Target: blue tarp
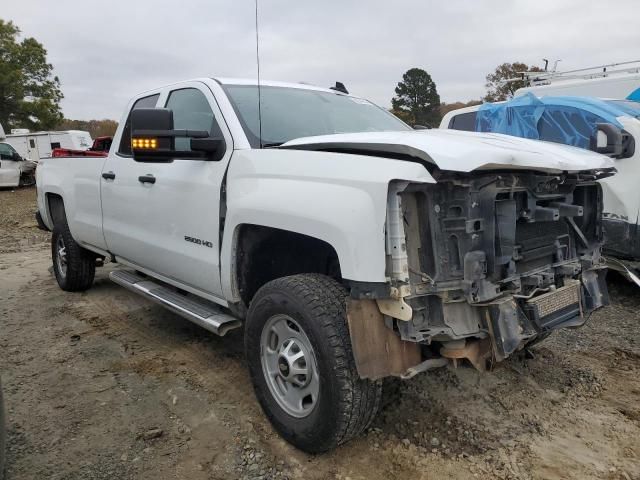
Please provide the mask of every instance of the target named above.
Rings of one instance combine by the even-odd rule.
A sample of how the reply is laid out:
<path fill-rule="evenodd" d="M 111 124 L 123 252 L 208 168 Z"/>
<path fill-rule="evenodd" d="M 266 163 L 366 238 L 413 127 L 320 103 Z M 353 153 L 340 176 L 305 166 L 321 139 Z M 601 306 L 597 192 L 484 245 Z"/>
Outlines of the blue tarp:
<path fill-rule="evenodd" d="M 476 118 L 476 131 L 501 133 L 518 137 L 550 141 L 589 149 L 590 138 L 596 132 L 596 123 L 610 123 L 622 129 L 617 117 L 630 115 L 629 111 L 631 107 L 622 107 L 597 98 L 561 96 L 539 98 L 530 93 L 503 103 L 486 103 L 479 108 Z"/>
<path fill-rule="evenodd" d="M 606 100 L 607 103 L 616 107 L 627 115 L 637 118 L 640 118 L 640 103 L 635 101 L 629 100 Z"/>
<path fill-rule="evenodd" d="M 628 101 L 629 100 L 639 102 L 640 102 L 640 88 L 638 88 L 632 92 L 626 97 Z"/>

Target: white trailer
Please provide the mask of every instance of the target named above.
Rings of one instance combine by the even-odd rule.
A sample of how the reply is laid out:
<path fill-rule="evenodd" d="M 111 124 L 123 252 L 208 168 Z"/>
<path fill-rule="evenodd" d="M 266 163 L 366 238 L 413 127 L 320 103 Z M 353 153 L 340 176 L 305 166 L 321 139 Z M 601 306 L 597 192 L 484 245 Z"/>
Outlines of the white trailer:
<path fill-rule="evenodd" d="M 77 150 L 88 150 L 92 145 L 93 141 L 89 132 L 78 130 L 39 132 L 30 132 L 27 130 L 12 130 L 11 134 L 6 135 L 5 142 L 11 145 L 19 153 L 21 157 L 37 162 L 42 158 L 48 158 L 52 156 L 52 150 L 56 148 L 61 148 Z"/>

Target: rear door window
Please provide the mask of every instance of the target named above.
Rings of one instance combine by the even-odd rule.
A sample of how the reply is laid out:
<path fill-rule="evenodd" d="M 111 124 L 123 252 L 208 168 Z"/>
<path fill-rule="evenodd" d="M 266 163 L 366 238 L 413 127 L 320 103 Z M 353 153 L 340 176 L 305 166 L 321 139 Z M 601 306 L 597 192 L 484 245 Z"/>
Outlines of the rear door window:
<path fill-rule="evenodd" d="M 129 156 L 132 154 L 131 145 L 131 131 L 130 112 L 123 129 L 120 143 L 118 151 L 118 154 Z M 153 95 L 138 99 L 134 104 L 131 110 L 139 108 L 155 108 L 160 94 L 155 94 Z"/>

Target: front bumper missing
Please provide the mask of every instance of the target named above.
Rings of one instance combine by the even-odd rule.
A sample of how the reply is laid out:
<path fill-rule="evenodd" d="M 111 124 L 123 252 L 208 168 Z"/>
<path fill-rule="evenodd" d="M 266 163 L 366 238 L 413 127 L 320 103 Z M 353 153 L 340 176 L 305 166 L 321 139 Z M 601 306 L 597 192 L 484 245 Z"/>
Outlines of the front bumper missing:
<path fill-rule="evenodd" d="M 536 337 L 556 329 L 582 326 L 592 311 L 608 304 L 609 299 L 605 281 L 606 269 L 584 271 L 581 281 L 571 280 L 565 286 L 525 301 L 519 301 L 513 297 L 490 303 L 484 307 L 484 323 L 491 339 L 493 358 L 497 361 L 501 361 L 524 346 Z"/>
<path fill-rule="evenodd" d="M 463 303 L 478 313 L 478 334 L 456 339 L 435 339 L 435 344 L 403 340 L 395 328 L 389 328 L 385 321 L 385 316 L 376 300 L 350 298 L 347 303 L 347 315 L 353 352 L 360 377 L 375 380 L 389 376 L 408 378 L 427 370 L 444 366 L 450 362 L 455 366 L 462 360 L 467 360 L 478 370 L 485 370 L 488 366 L 505 359 L 514 353 L 525 348 L 527 344 L 555 329 L 582 326 L 593 311 L 609 303 L 605 280 L 606 268 L 593 268 L 582 272 L 579 280 L 565 278 L 563 287 L 529 298 L 507 296 L 489 303 L 472 305 Z M 407 323 L 403 320 L 396 320 L 398 328 Z M 430 345 L 437 346 L 428 354 L 424 354 Z"/>

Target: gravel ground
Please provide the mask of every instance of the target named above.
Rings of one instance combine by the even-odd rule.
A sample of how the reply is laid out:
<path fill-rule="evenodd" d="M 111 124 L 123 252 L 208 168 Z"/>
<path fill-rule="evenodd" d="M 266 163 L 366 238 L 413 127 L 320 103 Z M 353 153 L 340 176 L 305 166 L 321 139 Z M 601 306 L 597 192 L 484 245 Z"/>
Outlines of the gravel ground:
<path fill-rule="evenodd" d="M 294 450 L 273 432 L 254 398 L 242 353 L 242 331 L 233 331 L 223 340 L 112 284 L 107 277 L 110 266 L 98 270 L 94 289 L 74 295 L 60 291 L 48 270 L 50 264 L 48 234 L 35 229 L 35 189 L 0 190 L 0 364 L 8 416 L 8 479 L 167 479 L 171 478 L 208 479 L 463 479 L 474 478 L 525 479 L 640 479 L 640 292 L 619 279 L 610 279 L 613 305 L 594 314 L 585 328 L 557 332 L 535 349 L 533 358 L 516 357 L 483 374 L 469 368 L 445 369 L 421 375 L 408 382 L 390 381 L 385 386 L 384 409 L 367 433 L 332 453 L 313 457 Z"/>

